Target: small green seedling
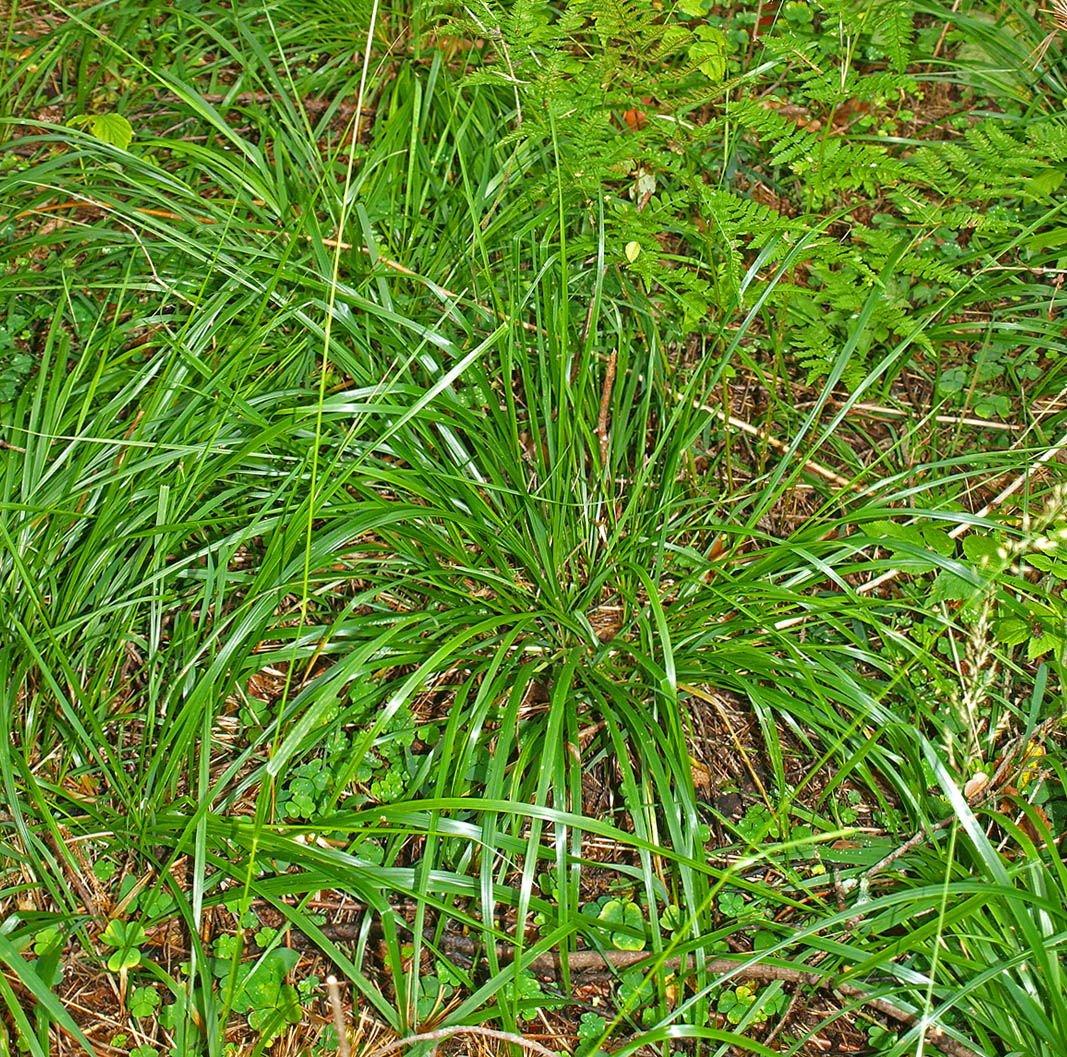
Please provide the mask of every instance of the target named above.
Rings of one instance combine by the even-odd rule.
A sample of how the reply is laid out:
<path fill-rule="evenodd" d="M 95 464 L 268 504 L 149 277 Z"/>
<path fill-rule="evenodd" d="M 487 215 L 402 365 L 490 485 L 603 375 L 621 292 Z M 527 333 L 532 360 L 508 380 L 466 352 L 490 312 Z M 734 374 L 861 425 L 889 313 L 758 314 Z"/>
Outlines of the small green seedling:
<path fill-rule="evenodd" d="M 128 1003 L 128 1010 L 132 1016 L 140 1019 L 151 1017 L 161 1001 L 160 996 L 154 987 L 149 986 L 134 988 Z"/>
<path fill-rule="evenodd" d="M 742 984 L 735 988 L 725 990 L 720 996 L 717 1003 L 717 1011 L 724 1015 L 731 1024 L 736 1025 L 740 1022 L 756 1000 L 754 987 L 749 984 Z"/>
<path fill-rule="evenodd" d="M 582 1014 L 579 1023 L 577 1032 L 578 1040 L 578 1047 L 576 1051 L 576 1057 L 591 1057 L 597 1049 L 607 1023 L 604 1017 L 594 1012 L 587 1012 Z"/>
<path fill-rule="evenodd" d="M 249 1026 L 260 1032 L 265 1039 L 271 1039 L 283 1030 L 286 1024 L 300 1023 L 302 1013 L 296 988 L 285 982 L 285 978 L 299 960 L 299 952 L 286 948 L 275 948 L 256 961 L 238 964 L 232 1009 L 236 1012 L 247 1014 Z M 230 964 L 227 960 L 215 968 L 217 976 L 229 973 Z"/>
<path fill-rule="evenodd" d="M 753 1024 L 762 1024 L 773 1015 L 782 1011 L 786 1004 L 786 996 L 779 983 L 762 990 L 757 983 L 748 982 L 731 989 L 726 989 L 719 997 L 716 1009 L 733 1025 L 740 1024 L 744 1019 Z"/>
<path fill-rule="evenodd" d="M 611 944 L 618 950 L 642 950 L 645 944 L 645 918 L 640 907 L 630 899 L 610 899 L 602 907 L 597 918 L 608 927 Z M 630 930 L 638 932 L 635 936 Z"/>
<path fill-rule="evenodd" d="M 147 935 L 142 925 L 137 922 L 128 922 L 113 918 L 100 936 L 101 942 L 115 950 L 107 959 L 107 968 L 113 972 L 124 972 L 141 964 L 142 958 L 140 947 L 147 939 Z"/>

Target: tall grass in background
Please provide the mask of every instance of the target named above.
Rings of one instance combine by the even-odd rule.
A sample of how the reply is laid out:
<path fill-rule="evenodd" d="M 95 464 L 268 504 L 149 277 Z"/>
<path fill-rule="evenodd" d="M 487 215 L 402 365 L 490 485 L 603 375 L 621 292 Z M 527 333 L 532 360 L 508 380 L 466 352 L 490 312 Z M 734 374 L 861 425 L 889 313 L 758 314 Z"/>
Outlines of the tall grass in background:
<path fill-rule="evenodd" d="M 138 950 L 116 973 L 157 989 L 169 1011 L 154 1042 L 180 1053 L 223 1054 L 233 1015 L 249 1013 L 246 981 L 280 963 L 284 931 L 253 946 L 249 914 L 266 907 L 327 954 L 361 1008 L 401 1036 L 429 1026 L 488 1024 L 520 1033 L 533 1009 L 561 1005 L 523 973 L 542 954 L 630 946 L 651 956 L 587 1046 L 763 1050 L 755 1027 L 783 990 L 770 984 L 744 1019 L 723 1020 L 725 941 L 745 937 L 738 964 L 816 971 L 850 987 L 832 1001 L 860 1023 L 875 994 L 916 1018 L 877 1038 L 878 1053 L 912 1053 L 930 1024 L 976 1053 L 1061 1053 L 1067 1030 L 1059 956 L 1066 914 L 1056 836 L 1063 772 L 1051 719 L 1061 712 L 1062 609 L 1056 596 L 959 537 L 993 538 L 1019 557 L 1056 550 L 1059 510 L 1033 530 L 1059 466 L 1049 458 L 1006 505 L 974 514 L 1005 483 L 1024 474 L 1061 434 L 1058 299 L 1043 270 L 1058 268 L 1060 219 L 1047 170 L 999 177 L 1007 203 L 953 264 L 961 281 L 926 304 L 899 274 L 937 228 L 872 226 L 858 300 L 797 407 L 791 329 L 829 308 L 802 293 L 810 260 L 831 261 L 848 206 L 877 195 L 843 181 L 757 242 L 746 228 L 732 247 L 692 242 L 689 211 L 669 212 L 688 165 L 720 194 L 762 166 L 783 196 L 804 169 L 756 157 L 757 139 L 661 143 L 651 220 L 625 194 L 634 171 L 600 165 L 565 110 L 479 68 L 477 52 L 437 7 L 380 11 L 291 3 L 234 7 L 107 4 L 14 9 L 6 33 L 1 318 L 11 343 L 0 447 L 0 724 L 4 1030 L 36 1054 L 53 1052 L 58 1030 L 85 1040 L 39 935 L 54 925 L 72 963 Z M 1065 158 L 1056 63 L 1024 64 L 1045 30 L 1026 8 L 913 9 L 952 37 L 936 61 L 913 44 L 925 80 L 1012 104 L 980 120 Z M 722 822 L 726 846 L 712 842 L 696 715 L 728 703 L 747 712 L 757 736 L 764 813 Z M 967 384 L 1009 402 L 1018 443 L 990 442 L 936 384 L 962 349 L 995 360 L 1006 345 L 1041 350 L 1040 378 L 1004 371 Z M 798 72 L 785 46 L 758 49 L 732 80 L 705 76 L 674 118 L 679 129 Z M 858 404 L 904 406 L 898 381 L 926 377 L 956 429 L 937 431 L 918 407 L 863 443 Z M 900 177 L 899 157 L 923 144 L 871 130 L 900 195 L 930 208 L 930 169 Z M 59 122 L 105 110 L 126 113 L 136 134 L 127 150 Z M 754 434 L 739 430 L 729 387 L 747 373 L 770 394 Z M 181 927 L 186 964 L 156 956 L 147 939 L 170 921 Z M 509 40 L 524 63 L 578 61 L 533 36 Z M 967 801 L 964 783 L 1007 759 L 998 795 Z M 442 966 L 458 930 L 480 951 L 481 970 Z M 608 892 L 641 911 L 615 928 L 590 893 Z M 315 912 L 320 892 L 345 907 L 349 943 Z M 865 837 L 841 811 L 859 799 L 878 814 Z M 875 879 L 869 868 L 919 830 L 928 833 Z M 578 24 L 570 30 L 592 57 L 615 46 Z M 1042 778 L 1019 778 L 1028 745 L 1043 749 Z M 812 41 L 782 15 L 782 39 L 805 53 Z M 112 922 L 146 928 L 146 940 L 121 946 Z M 1050 654 L 1031 647 L 1043 619 L 1059 644 Z M 441 1000 L 420 988 L 419 964 L 432 965 Z M 968 189 L 963 171 L 955 210 L 993 191 Z M 814 1022 L 778 1044 L 799 1053 Z M 1032 624 L 1025 641 L 1002 629 L 1011 618 Z M 973 689 L 976 657 L 997 675 Z M 256 1022 L 261 1051 L 281 1025 Z M 366 74 L 365 117 L 352 113 Z"/>

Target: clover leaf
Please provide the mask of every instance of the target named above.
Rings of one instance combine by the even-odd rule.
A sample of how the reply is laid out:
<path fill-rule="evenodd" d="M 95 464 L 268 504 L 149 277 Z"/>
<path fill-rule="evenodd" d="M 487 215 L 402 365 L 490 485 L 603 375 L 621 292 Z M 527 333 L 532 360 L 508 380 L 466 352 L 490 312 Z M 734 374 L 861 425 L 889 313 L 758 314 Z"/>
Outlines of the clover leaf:
<path fill-rule="evenodd" d="M 610 939 L 614 947 L 621 950 L 641 950 L 644 945 L 644 917 L 639 906 L 630 900 L 612 899 L 605 903 L 598 916 L 599 920 L 605 923 L 611 931 Z M 619 925 L 624 929 L 636 930 L 640 934 L 635 936 L 625 931 L 618 930 Z"/>
<path fill-rule="evenodd" d="M 150 986 L 136 987 L 129 998 L 128 1009 L 131 1015 L 137 1018 L 146 1018 L 151 1016 L 156 1008 L 160 1005 L 161 999 L 155 988 Z"/>
<path fill-rule="evenodd" d="M 147 935 L 142 925 L 138 922 L 132 923 L 113 918 L 100 936 L 101 942 L 116 949 L 107 961 L 107 966 L 110 971 L 117 972 L 130 969 L 140 964 L 142 955 L 138 947 L 147 940 Z"/>

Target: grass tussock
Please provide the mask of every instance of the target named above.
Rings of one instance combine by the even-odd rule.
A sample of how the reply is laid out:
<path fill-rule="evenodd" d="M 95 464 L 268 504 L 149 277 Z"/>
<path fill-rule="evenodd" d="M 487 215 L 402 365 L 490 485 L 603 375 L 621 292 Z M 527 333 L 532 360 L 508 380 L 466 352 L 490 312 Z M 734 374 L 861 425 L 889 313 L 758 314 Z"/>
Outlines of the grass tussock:
<path fill-rule="evenodd" d="M 852 2 L 403 5 L 295 0 L 220 7 L 178 3 L 13 3 L 0 33 L 0 784 L 0 1053 L 149 1055 L 465 1053 L 907 1053 L 1059 1055 L 1067 1042 L 1067 1001 L 1059 958 L 1067 928 L 1063 706 L 1065 540 L 1061 189 L 1067 156 L 1059 17 L 1021 5 Z"/>

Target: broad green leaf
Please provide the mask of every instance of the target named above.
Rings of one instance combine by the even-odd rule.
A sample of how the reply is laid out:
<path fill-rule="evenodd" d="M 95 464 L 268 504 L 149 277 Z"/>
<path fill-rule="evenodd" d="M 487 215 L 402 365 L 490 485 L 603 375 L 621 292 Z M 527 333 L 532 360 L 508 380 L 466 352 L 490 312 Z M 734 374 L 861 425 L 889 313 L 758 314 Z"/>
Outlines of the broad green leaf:
<path fill-rule="evenodd" d="M 1016 646 L 1026 641 L 1031 637 L 1032 629 L 1027 621 L 1016 618 L 1011 618 L 1003 621 L 996 626 L 996 638 L 999 643 L 1009 647 Z"/>
<path fill-rule="evenodd" d="M 107 968 L 113 972 L 119 972 L 133 968 L 141 963 L 141 952 L 135 947 L 124 947 L 115 951 L 107 960 Z"/>
<path fill-rule="evenodd" d="M 131 923 L 117 919 L 112 919 L 100 935 L 100 940 L 109 946 L 118 948 L 126 946 L 137 946 L 147 940 L 147 934 L 143 926 L 138 922 Z"/>
<path fill-rule="evenodd" d="M 78 115 L 69 121 L 70 125 L 76 127 L 87 127 L 91 134 L 101 141 L 115 146 L 122 150 L 126 150 L 133 139 L 134 131 L 129 121 L 122 115 L 115 113 L 89 114 Z"/>
<path fill-rule="evenodd" d="M 931 604 L 948 601 L 970 602 L 980 594 L 980 589 L 967 580 L 947 570 L 942 570 L 935 579 L 928 599 Z"/>
<path fill-rule="evenodd" d="M 1043 627 L 1040 634 L 1036 634 L 1030 638 L 1027 649 L 1027 659 L 1031 661 L 1044 655 L 1054 649 L 1058 651 L 1062 649 L 1062 639 Z"/>
<path fill-rule="evenodd" d="M 726 62 L 726 44 L 724 35 L 719 29 L 709 26 L 700 26 L 694 31 L 698 40 L 690 46 L 689 53 L 692 60 L 705 75 L 713 82 L 720 82 L 725 74 Z"/>
<path fill-rule="evenodd" d="M 1000 545 L 996 540 L 988 536 L 976 535 L 964 537 L 963 548 L 966 557 L 974 562 L 988 561 L 992 562 L 996 560 Z"/>

